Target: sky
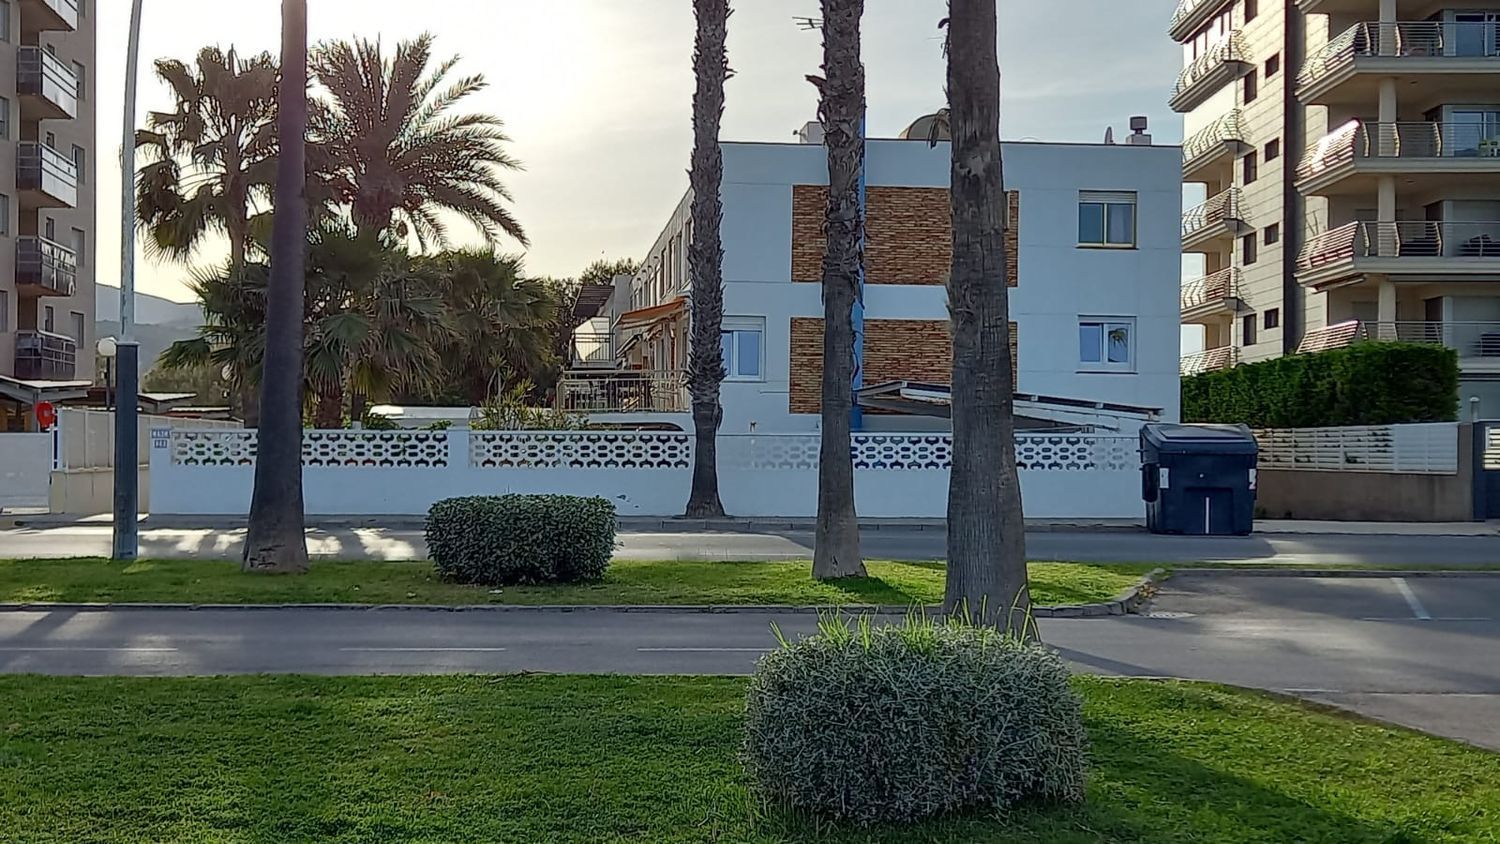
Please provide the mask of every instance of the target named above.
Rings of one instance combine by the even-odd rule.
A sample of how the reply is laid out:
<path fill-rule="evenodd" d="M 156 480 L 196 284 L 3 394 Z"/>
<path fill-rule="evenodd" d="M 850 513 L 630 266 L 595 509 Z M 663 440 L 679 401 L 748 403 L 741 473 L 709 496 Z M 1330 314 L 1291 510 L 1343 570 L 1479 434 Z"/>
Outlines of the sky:
<path fill-rule="evenodd" d="M 692 0 L 309 0 L 312 41 L 360 36 L 393 43 L 430 30 L 439 56 L 461 55 L 460 72 L 484 74 L 490 87 L 466 101 L 463 108 L 499 115 L 513 141 L 509 150 L 527 169 L 507 176 L 516 214 L 532 239 L 525 266 L 535 275 L 572 276 L 596 258 L 643 257 L 686 189 L 691 137 Z M 1001 0 L 1000 46 L 1003 79 L 1002 134 L 1006 139 L 1097 142 L 1111 124 L 1123 136 L 1130 115 L 1145 114 L 1159 143 L 1180 143 L 1183 124 L 1165 105 L 1181 63 L 1179 49 L 1164 32 L 1175 0 Z M 798 30 L 795 17 L 818 15 L 818 0 L 735 0 L 728 45 L 731 67 L 722 137 L 726 140 L 791 141 L 793 130 L 814 117 L 817 97 L 804 75 L 818 71 L 822 50 L 818 34 Z M 943 106 L 945 69 L 937 23 L 944 15 L 944 0 L 867 0 L 864 39 L 871 137 L 893 137 L 915 118 Z M 241 53 L 279 50 L 279 0 L 145 0 L 139 115 L 171 107 L 170 97 L 149 66 L 158 57 L 189 59 L 203 45 L 235 46 Z M 128 6 L 126 0 L 100 0 L 99 9 L 99 150 L 115 162 L 120 148 Z M 188 266 L 154 261 L 137 252 L 138 290 L 185 301 Z M 101 166 L 99 255 L 119 255 L 119 167 Z M 100 268 L 99 281 L 117 285 L 118 273 Z M 209 251 L 199 261 L 210 264 L 221 257 Z"/>

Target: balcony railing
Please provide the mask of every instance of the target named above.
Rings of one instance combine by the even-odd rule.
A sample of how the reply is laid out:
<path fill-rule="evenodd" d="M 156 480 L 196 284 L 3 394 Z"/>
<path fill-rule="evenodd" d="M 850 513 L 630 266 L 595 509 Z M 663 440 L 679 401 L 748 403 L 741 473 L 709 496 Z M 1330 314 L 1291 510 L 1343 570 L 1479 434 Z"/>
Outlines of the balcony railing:
<path fill-rule="evenodd" d="M 1219 9 L 1229 4 L 1230 0 L 1180 0 L 1169 22 L 1169 34 L 1178 41 L 1186 40 Z"/>
<path fill-rule="evenodd" d="M 1500 46 L 1496 43 L 1500 24 L 1489 22 L 1407 22 L 1362 22 L 1341 33 L 1308 59 L 1298 77 L 1298 86 L 1307 85 L 1345 67 L 1359 58 L 1454 58 L 1459 59 L 1500 58 Z"/>
<path fill-rule="evenodd" d="M 582 413 L 637 412 L 680 413 L 689 411 L 690 403 L 685 385 L 685 373 L 677 371 L 624 370 L 604 371 L 575 370 L 564 373 L 557 386 L 557 401 L 559 410 Z"/>
<path fill-rule="evenodd" d="M 1239 363 L 1239 350 L 1235 347 L 1227 346 L 1182 356 L 1180 362 L 1180 375 L 1185 376 L 1197 375 L 1207 372 L 1232 368 Z"/>
<path fill-rule="evenodd" d="M 20 142 L 17 149 L 17 190 L 36 207 L 76 207 L 78 191 L 78 172 L 74 162 L 51 147 L 37 142 Z"/>
<path fill-rule="evenodd" d="M 23 116 L 39 119 L 70 119 L 76 117 L 78 101 L 78 80 L 73 70 L 44 48 L 26 45 L 17 51 L 17 89 L 22 99 Z"/>
<path fill-rule="evenodd" d="M 16 336 L 16 353 L 15 366 L 16 378 L 24 380 L 73 380 L 76 374 L 77 345 L 73 339 L 66 336 L 43 331 L 19 331 Z"/>
<path fill-rule="evenodd" d="M 1364 159 L 1395 159 L 1500 158 L 1500 129 L 1480 122 L 1430 122 L 1367 123 L 1350 121 L 1327 135 L 1307 154 L 1297 168 L 1298 180 L 1311 178 L 1329 169 Z"/>
<path fill-rule="evenodd" d="M 36 236 L 23 236 L 16 240 L 16 282 L 18 286 L 38 288 L 46 295 L 65 297 L 72 296 L 76 291 L 78 270 L 76 253 L 58 243 Z"/>
<path fill-rule="evenodd" d="M 612 334 L 598 332 L 575 332 L 571 340 L 570 359 L 572 368 L 616 368 L 615 342 Z"/>
<path fill-rule="evenodd" d="M 1442 258 L 1465 259 L 1500 259 L 1500 222 L 1456 222 L 1402 221 L 1398 222 L 1354 222 L 1323 233 L 1309 240 L 1298 259 L 1298 271 L 1309 272 L 1328 265 L 1360 259 L 1421 259 Z"/>
<path fill-rule="evenodd" d="M 1186 110 L 1195 106 L 1225 82 L 1239 75 L 1241 71 L 1235 69 L 1235 65 L 1243 65 L 1248 61 L 1243 36 L 1235 30 L 1223 41 L 1213 46 L 1180 73 L 1171 100 L 1172 107 L 1177 110 Z M 1222 74 L 1222 78 L 1217 85 L 1212 84 L 1212 80 Z"/>
<path fill-rule="evenodd" d="M 1241 270 L 1235 267 L 1231 267 L 1181 285 L 1181 310 L 1185 312 L 1205 305 L 1222 303 L 1224 300 L 1240 298 L 1240 289 Z"/>
<path fill-rule="evenodd" d="M 1500 365 L 1500 321 L 1349 321 L 1308 333 L 1299 346 L 1298 352 L 1321 351 L 1366 342 L 1400 342 L 1440 345 L 1457 350 L 1461 360 L 1482 360 Z"/>
<path fill-rule="evenodd" d="M 1233 109 L 1223 115 L 1185 141 L 1183 147 L 1184 167 L 1185 171 L 1191 171 L 1198 162 L 1208 159 L 1228 150 L 1230 146 L 1244 143 L 1245 135 L 1242 120 L 1242 112 L 1238 109 Z"/>
<path fill-rule="evenodd" d="M 1242 220 L 1241 204 L 1242 198 L 1240 188 L 1230 188 L 1210 198 L 1203 203 L 1184 213 L 1182 224 L 1182 236 L 1185 241 L 1214 227 L 1237 223 Z"/>

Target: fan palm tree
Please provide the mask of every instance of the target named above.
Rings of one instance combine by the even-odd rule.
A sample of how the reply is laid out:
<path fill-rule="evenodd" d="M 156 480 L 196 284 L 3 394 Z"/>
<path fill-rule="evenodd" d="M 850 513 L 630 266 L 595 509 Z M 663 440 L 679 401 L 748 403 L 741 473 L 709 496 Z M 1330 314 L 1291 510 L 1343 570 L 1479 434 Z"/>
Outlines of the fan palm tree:
<path fill-rule="evenodd" d="M 855 504 L 851 433 L 856 355 L 853 309 L 858 297 L 864 259 L 864 214 L 860 194 L 864 158 L 865 74 L 862 62 L 860 36 L 864 0 L 823 0 L 824 78 L 812 78 L 820 92 L 820 118 L 824 125 L 830 187 L 826 217 L 827 245 L 823 266 L 822 292 L 825 307 L 818 507 L 813 573 L 818 580 L 865 576 Z"/>
<path fill-rule="evenodd" d="M 308 122 L 307 67 L 307 0 L 282 0 L 282 84 L 277 86 L 279 144 L 266 327 L 266 341 L 257 462 L 242 566 L 246 571 L 269 573 L 305 573 L 308 569 L 303 506 L 302 461 L 302 394 L 305 254 L 307 247 L 308 216 L 305 136 Z"/>
<path fill-rule="evenodd" d="M 251 263 L 236 271 L 226 267 L 214 272 L 196 271 L 188 286 L 202 306 L 205 322 L 198 328 L 196 337 L 172 343 L 157 360 L 164 370 L 181 372 L 202 368 L 227 375 L 230 388 L 240 405 L 240 413 L 247 427 L 258 427 L 259 391 L 265 345 L 266 297 L 267 272 L 264 264 Z"/>
<path fill-rule="evenodd" d="M 947 35 L 953 249 L 949 293 L 953 343 L 952 407 L 953 455 L 948 504 L 946 611 L 985 624 L 999 626 L 1024 637 L 1036 633 L 1030 621 L 1023 513 L 1015 452 L 1014 393 L 1009 332 L 1007 266 L 1015 257 L 1005 253 L 1006 198 L 999 130 L 1000 104 L 996 0 L 950 0 Z"/>
<path fill-rule="evenodd" d="M 227 236 L 232 268 L 241 269 L 253 244 L 255 229 L 265 221 L 265 213 L 276 171 L 276 95 L 278 68 L 268 52 L 242 59 L 235 51 L 209 47 L 200 51 L 192 65 L 166 58 L 155 63 L 156 75 L 170 88 L 176 104 L 172 111 L 152 112 L 136 140 L 138 154 L 144 159 L 137 181 L 138 217 L 148 248 L 172 258 L 190 258 L 210 234 Z"/>
<path fill-rule="evenodd" d="M 503 123 L 492 115 L 452 113 L 461 101 L 487 87 L 482 75 L 451 79 L 458 57 L 432 65 L 433 37 L 428 33 L 398 45 L 393 56 L 385 56 L 380 43 L 361 39 L 321 44 L 311 58 L 316 78 L 328 90 L 329 101 L 316 103 L 311 119 L 314 165 L 337 201 L 350 205 L 355 223 L 363 231 L 380 232 L 390 228 L 403 238 L 410 234 L 424 250 L 432 243 L 446 248 L 450 238 L 444 215 L 462 216 L 494 244 L 505 234 L 525 245 L 528 237 L 506 204 L 512 200 L 500 173 L 522 168 L 507 152 Z"/>
<path fill-rule="evenodd" d="M 726 41 L 730 11 L 729 0 L 693 0 L 696 28 L 693 63 L 696 86 L 693 104 L 694 143 L 690 170 L 692 237 L 688 252 L 692 282 L 688 384 L 695 430 L 695 453 L 690 495 L 685 514 L 688 518 L 711 518 L 725 515 L 719 491 L 717 464 L 717 433 L 722 420 L 721 386 L 726 374 L 721 339 L 724 312 L 721 227 L 723 212 L 720 192 L 723 173 L 723 160 L 719 137 L 725 101 L 725 84 L 729 75 Z"/>

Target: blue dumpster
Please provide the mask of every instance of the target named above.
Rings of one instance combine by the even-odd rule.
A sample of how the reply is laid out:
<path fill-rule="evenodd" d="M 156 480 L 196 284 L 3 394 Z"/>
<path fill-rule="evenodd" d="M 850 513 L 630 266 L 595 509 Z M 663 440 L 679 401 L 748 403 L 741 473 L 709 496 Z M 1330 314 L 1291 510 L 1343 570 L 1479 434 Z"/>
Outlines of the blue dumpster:
<path fill-rule="evenodd" d="M 1253 530 L 1256 489 L 1257 444 L 1248 426 L 1238 425 L 1147 424 L 1140 430 L 1144 497 L 1147 507 L 1147 527 L 1152 533 L 1194 535 L 1249 535 Z"/>

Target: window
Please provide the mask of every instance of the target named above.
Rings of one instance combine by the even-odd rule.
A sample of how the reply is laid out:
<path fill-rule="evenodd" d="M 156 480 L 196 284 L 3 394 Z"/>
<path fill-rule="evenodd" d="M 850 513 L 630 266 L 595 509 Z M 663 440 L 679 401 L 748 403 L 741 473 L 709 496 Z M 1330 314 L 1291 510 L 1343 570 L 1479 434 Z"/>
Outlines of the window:
<path fill-rule="evenodd" d="M 1279 328 L 1280 324 L 1279 317 L 1279 308 L 1271 308 L 1264 312 L 1263 327 L 1268 330 Z"/>
<path fill-rule="evenodd" d="M 79 101 L 83 101 L 87 99 L 87 85 L 86 68 L 82 63 L 74 61 L 73 68 L 76 80 L 76 96 Z"/>
<path fill-rule="evenodd" d="M 8 236 L 10 233 L 10 198 L 8 195 L 0 194 L 0 236 Z"/>
<path fill-rule="evenodd" d="M 44 142 L 47 147 L 55 150 L 57 146 L 57 138 L 56 134 L 52 132 L 47 132 L 44 138 Z"/>
<path fill-rule="evenodd" d="M 1265 144 L 1263 159 L 1268 162 L 1272 161 L 1280 157 L 1281 151 L 1281 143 L 1280 139 L 1274 139 Z"/>
<path fill-rule="evenodd" d="M 1257 344 L 1256 328 L 1257 330 L 1257 319 L 1255 314 L 1251 313 L 1242 317 L 1242 323 L 1241 327 L 1242 331 L 1241 346 L 1251 346 Z"/>
<path fill-rule="evenodd" d="M 1134 320 L 1125 318 L 1082 318 L 1079 324 L 1080 369 L 1087 371 L 1134 371 Z"/>
<path fill-rule="evenodd" d="M 1258 177 L 1258 154 L 1252 151 L 1245 156 L 1242 160 L 1242 184 L 1248 185 L 1254 182 Z"/>
<path fill-rule="evenodd" d="M 1247 23 L 1254 19 L 1258 14 L 1258 4 L 1257 0 L 1244 0 L 1244 18 Z"/>
<path fill-rule="evenodd" d="M 80 347 L 84 346 L 86 338 L 85 335 L 85 316 L 82 312 L 70 312 L 71 332 L 71 336 Z"/>
<path fill-rule="evenodd" d="M 0 333 L 7 333 L 9 330 L 9 314 L 8 291 L 0 290 Z"/>
<path fill-rule="evenodd" d="M 1253 67 L 1248 74 L 1244 77 L 1243 84 L 1243 103 L 1248 104 L 1254 101 L 1258 96 L 1258 84 L 1257 73 Z"/>
<path fill-rule="evenodd" d="M 1268 246 L 1278 243 L 1280 238 L 1280 224 L 1269 224 L 1263 231 L 1263 244 Z"/>
<path fill-rule="evenodd" d="M 0 41 L 8 42 L 12 40 L 11 27 L 11 5 L 9 0 L 0 0 Z"/>
<path fill-rule="evenodd" d="M 764 321 L 759 319 L 743 319 L 725 318 L 721 338 L 721 343 L 728 380 L 753 381 L 763 380 Z"/>
<path fill-rule="evenodd" d="M 1249 266 L 1255 263 L 1258 257 L 1257 248 L 1257 235 L 1253 232 L 1241 237 L 1242 254 L 1242 266 Z"/>
<path fill-rule="evenodd" d="M 77 180 L 80 185 L 86 183 L 87 179 L 86 161 L 86 152 L 84 148 L 75 144 L 72 148 L 72 156 L 77 172 Z"/>
<path fill-rule="evenodd" d="M 85 252 L 87 240 L 85 230 L 78 228 L 72 228 L 72 243 L 71 247 L 75 254 L 77 263 L 81 265 L 85 262 Z"/>
<path fill-rule="evenodd" d="M 1137 196 L 1136 192 L 1111 192 L 1085 191 L 1080 193 L 1079 208 L 1079 246 L 1127 248 L 1136 246 L 1136 226 Z"/>
<path fill-rule="evenodd" d="M 42 330 L 48 332 L 53 332 L 55 328 L 54 322 L 55 318 L 54 313 L 54 307 L 50 306 L 44 306 L 43 321 L 43 325 Z"/>
<path fill-rule="evenodd" d="M 47 239 L 55 242 L 57 238 L 56 231 L 56 219 L 49 217 L 45 219 L 43 230 L 43 236 Z"/>
<path fill-rule="evenodd" d="M 1268 79 L 1279 73 L 1281 66 L 1281 58 L 1279 52 L 1268 58 L 1265 63 L 1265 69 L 1264 76 Z"/>
<path fill-rule="evenodd" d="M 11 113 L 10 100 L 7 98 L 0 97 L 0 139 L 8 140 L 11 136 Z"/>

